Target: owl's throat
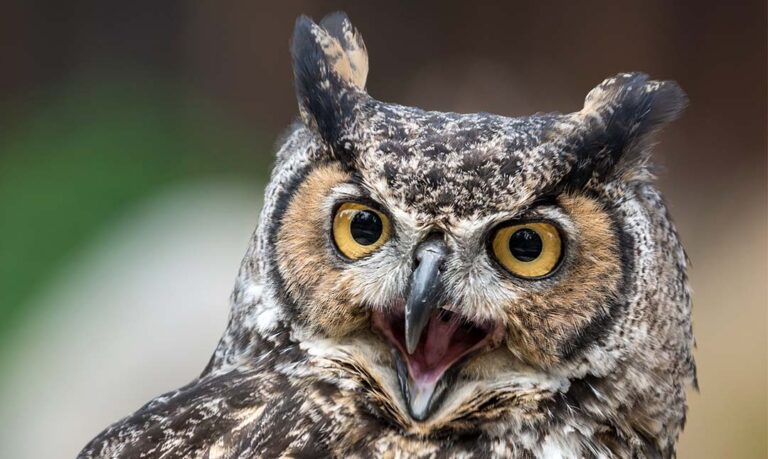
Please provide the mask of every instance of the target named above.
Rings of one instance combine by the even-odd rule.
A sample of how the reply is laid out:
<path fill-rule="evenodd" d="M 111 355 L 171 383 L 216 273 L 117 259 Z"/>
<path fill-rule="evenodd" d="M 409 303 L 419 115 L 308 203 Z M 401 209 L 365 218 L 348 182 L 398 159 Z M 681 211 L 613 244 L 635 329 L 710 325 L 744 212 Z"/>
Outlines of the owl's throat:
<path fill-rule="evenodd" d="M 453 380 L 461 365 L 477 352 L 493 347 L 498 341 L 499 328 L 493 322 L 479 323 L 471 321 L 460 315 L 443 308 L 437 308 L 432 313 L 413 352 L 409 353 L 406 345 L 404 311 L 387 312 L 374 312 L 373 317 L 373 328 L 385 337 L 397 351 L 397 370 L 402 392 L 411 416 L 418 421 L 425 420 L 439 405 L 452 384 Z"/>

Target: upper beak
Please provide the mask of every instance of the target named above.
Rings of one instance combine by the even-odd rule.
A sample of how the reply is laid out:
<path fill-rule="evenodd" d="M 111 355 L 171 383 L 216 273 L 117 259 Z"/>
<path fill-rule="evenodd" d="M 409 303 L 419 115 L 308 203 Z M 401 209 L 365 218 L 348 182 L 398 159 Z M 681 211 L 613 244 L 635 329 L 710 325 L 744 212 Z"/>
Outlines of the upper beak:
<path fill-rule="evenodd" d="M 442 295 L 442 266 L 448 252 L 447 246 L 441 236 L 431 236 L 417 246 L 415 253 L 415 268 L 411 275 L 409 287 L 409 292 L 405 307 L 405 337 L 407 352 L 412 355 L 417 347 L 423 331 L 433 311 L 437 307 Z"/>

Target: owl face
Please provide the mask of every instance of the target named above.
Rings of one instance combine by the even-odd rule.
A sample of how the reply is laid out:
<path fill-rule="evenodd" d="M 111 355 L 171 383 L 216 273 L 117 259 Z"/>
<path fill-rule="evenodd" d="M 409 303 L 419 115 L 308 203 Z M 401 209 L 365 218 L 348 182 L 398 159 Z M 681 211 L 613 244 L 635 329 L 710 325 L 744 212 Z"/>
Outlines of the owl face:
<path fill-rule="evenodd" d="M 500 150 L 475 144 L 468 150 L 455 150 L 427 160 L 419 153 L 389 155 L 376 148 L 366 151 L 365 162 L 350 171 L 333 160 L 312 170 L 288 206 L 277 240 L 277 257 L 287 293 L 299 308 L 303 322 L 324 336 L 336 338 L 372 331 L 393 349 L 407 370 L 406 395 L 414 400 L 413 414 L 426 417 L 429 400 L 418 399 L 419 394 L 431 399 L 442 378 L 497 348 L 495 358 L 547 368 L 574 353 L 589 326 L 604 319 L 621 292 L 622 262 L 619 246 L 620 230 L 599 201 L 576 191 L 551 196 L 541 174 L 532 174 L 534 183 L 524 183 L 514 164 L 535 164 L 542 149 L 520 150 L 505 162 L 502 154 L 489 155 L 481 162 L 510 173 L 483 180 L 483 166 L 455 172 L 451 164 Z M 484 365 L 491 371 L 496 364 Z M 382 143 L 393 148 L 391 140 Z"/>
<path fill-rule="evenodd" d="M 621 197 L 648 177 L 644 164 L 650 135 L 682 109 L 686 98 L 675 84 L 653 82 L 639 74 L 624 74 L 605 81 L 589 94 L 582 112 L 509 118 L 487 114 L 438 113 L 380 102 L 366 94 L 367 57 L 363 41 L 344 16 L 330 16 L 318 26 L 305 18 L 298 21 L 292 45 L 297 94 L 303 125 L 292 135 L 306 139 L 299 151 L 280 154 L 275 177 L 291 175 L 275 186 L 282 194 L 270 217 L 276 222 L 267 228 L 273 255 L 269 261 L 275 290 L 293 321 L 308 337 L 341 348 L 355 347 L 370 372 L 385 375 L 375 381 L 413 421 L 426 421 L 469 384 L 499 385 L 511 374 L 529 373 L 569 376 L 599 369 L 584 356 L 591 349 L 605 349 L 637 295 L 638 243 L 658 243 L 640 230 Z"/>

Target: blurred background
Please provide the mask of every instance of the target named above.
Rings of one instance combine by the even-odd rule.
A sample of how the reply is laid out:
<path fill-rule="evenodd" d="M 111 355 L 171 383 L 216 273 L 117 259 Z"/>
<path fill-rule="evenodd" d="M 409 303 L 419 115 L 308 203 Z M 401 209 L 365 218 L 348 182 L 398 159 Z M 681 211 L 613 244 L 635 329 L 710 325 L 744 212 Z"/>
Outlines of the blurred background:
<path fill-rule="evenodd" d="M 98 431 L 157 395 L 187 382 L 203 369 L 226 322 L 229 290 L 256 221 L 276 138 L 297 114 L 287 45 L 296 16 L 305 12 L 317 19 L 336 9 L 346 10 L 365 38 L 370 56 L 369 92 L 379 99 L 439 110 L 496 112 L 513 117 L 539 111 L 578 111 L 587 92 L 604 78 L 621 71 L 642 70 L 659 79 L 676 79 L 691 97 L 688 112 L 662 134 L 655 156 L 661 167 L 660 182 L 691 259 L 700 393 L 691 391 L 688 423 L 680 445 L 680 457 L 766 457 L 766 305 L 768 209 L 766 183 L 766 2 L 695 1 L 597 2 L 593 1 L 407 2 L 298 1 L 272 2 L 132 1 L 3 1 L 0 17 L 0 402 L 0 456 L 10 458 L 71 458 Z"/>

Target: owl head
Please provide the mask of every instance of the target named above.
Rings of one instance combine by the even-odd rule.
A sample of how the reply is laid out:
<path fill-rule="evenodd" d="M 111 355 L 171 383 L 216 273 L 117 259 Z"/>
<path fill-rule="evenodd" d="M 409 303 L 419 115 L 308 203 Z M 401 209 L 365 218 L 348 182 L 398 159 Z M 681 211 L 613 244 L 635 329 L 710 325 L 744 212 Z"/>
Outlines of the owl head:
<path fill-rule="evenodd" d="M 358 409 L 373 409 L 406 430 L 424 434 L 541 421 L 557 409 L 595 410 L 595 416 L 617 416 L 613 410 L 632 410 L 642 435 L 656 435 L 662 427 L 675 433 L 684 418 L 684 383 L 693 377 L 692 342 L 685 256 L 659 193 L 654 189 L 648 159 L 655 132 L 682 112 L 687 98 L 675 82 L 650 80 L 642 73 L 626 73 L 607 79 L 588 94 L 580 112 L 512 118 L 485 113 L 467 114 L 435 112 L 378 101 L 366 92 L 368 57 L 362 38 L 343 13 L 335 13 L 316 23 L 303 16 L 297 20 L 291 48 L 300 119 L 288 132 L 279 151 L 255 239 L 241 269 L 223 361 L 259 353 L 248 344 L 273 337 L 283 329 L 307 356 L 307 371 L 319 371 L 359 397 Z M 638 405 L 673 407 L 663 417 Z"/>

